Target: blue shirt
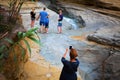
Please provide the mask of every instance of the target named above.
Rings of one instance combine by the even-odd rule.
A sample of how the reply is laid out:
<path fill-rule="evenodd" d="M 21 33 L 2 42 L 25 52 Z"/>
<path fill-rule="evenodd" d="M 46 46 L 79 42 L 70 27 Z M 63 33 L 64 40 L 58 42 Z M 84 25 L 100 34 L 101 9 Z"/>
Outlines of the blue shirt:
<path fill-rule="evenodd" d="M 40 20 L 41 22 L 45 22 L 46 19 L 48 15 L 48 13 L 44 11 L 41 11 L 39 15 L 40 15 Z"/>
<path fill-rule="evenodd" d="M 49 23 L 49 18 L 47 18 L 49 17 L 45 18 L 45 23 Z"/>

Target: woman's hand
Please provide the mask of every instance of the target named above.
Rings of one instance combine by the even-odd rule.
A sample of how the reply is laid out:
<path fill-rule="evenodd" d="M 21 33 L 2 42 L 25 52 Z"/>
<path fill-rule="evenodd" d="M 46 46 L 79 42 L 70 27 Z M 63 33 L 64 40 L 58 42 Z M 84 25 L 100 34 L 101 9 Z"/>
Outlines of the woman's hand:
<path fill-rule="evenodd" d="M 66 52 L 68 52 L 68 48 L 66 48 Z"/>
<path fill-rule="evenodd" d="M 66 55 L 67 54 L 69 49 L 67 48 L 63 56 L 65 59 Z"/>

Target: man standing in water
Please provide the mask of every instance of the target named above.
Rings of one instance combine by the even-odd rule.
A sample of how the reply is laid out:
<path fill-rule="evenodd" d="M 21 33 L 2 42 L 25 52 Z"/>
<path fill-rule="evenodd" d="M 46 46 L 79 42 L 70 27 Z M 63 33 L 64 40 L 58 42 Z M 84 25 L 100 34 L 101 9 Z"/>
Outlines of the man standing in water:
<path fill-rule="evenodd" d="M 43 11 L 40 12 L 37 18 L 37 21 L 40 17 L 40 23 L 39 23 L 41 27 L 40 28 L 40 29 L 41 34 L 46 27 L 44 26 L 46 26 L 46 22 L 48 19 L 48 13 L 46 12 L 46 8 L 44 6 Z M 47 26 L 47 30 L 48 32 L 48 28 Z M 47 33 L 47 32 L 46 31 L 46 33 Z"/>
<path fill-rule="evenodd" d="M 58 27 L 58 33 L 62 33 L 62 22 L 63 18 L 62 9 L 60 9 L 59 12 L 59 14 L 58 25 L 57 29 Z"/>

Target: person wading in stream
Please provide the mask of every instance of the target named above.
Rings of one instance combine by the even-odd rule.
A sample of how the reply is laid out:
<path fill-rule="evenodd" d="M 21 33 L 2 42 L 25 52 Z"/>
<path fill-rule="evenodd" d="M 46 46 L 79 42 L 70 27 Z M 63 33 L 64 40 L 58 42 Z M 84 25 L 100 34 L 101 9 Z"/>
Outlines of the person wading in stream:
<path fill-rule="evenodd" d="M 77 74 L 76 74 L 78 66 L 79 66 L 79 62 L 78 59 L 75 58 L 78 56 L 76 50 L 71 47 L 70 48 L 70 52 L 69 57 L 70 55 L 70 61 L 69 61 L 65 59 L 68 52 L 68 49 L 66 49 L 66 51 L 63 56 L 61 60 L 63 64 L 63 68 L 61 73 L 60 78 L 59 80 L 77 80 Z"/>
<path fill-rule="evenodd" d="M 35 8 L 32 8 L 32 11 L 30 12 L 31 20 L 31 28 L 35 27 L 34 26 L 35 21 L 35 17 L 36 13 L 34 12 L 35 10 Z"/>
<path fill-rule="evenodd" d="M 40 28 L 40 32 L 43 33 L 44 28 L 45 30 L 46 20 L 48 20 L 48 16 L 49 16 L 47 12 L 46 13 L 46 8 L 44 6 L 43 11 L 41 11 L 36 19 L 37 21 L 40 17 L 40 23 L 39 23 L 41 27 Z M 46 30 L 48 31 L 48 27 Z M 46 33 L 47 33 L 47 32 L 46 31 Z"/>
<path fill-rule="evenodd" d="M 62 33 L 62 22 L 63 18 L 62 9 L 59 10 L 59 15 L 58 24 L 57 29 L 58 27 L 58 33 Z"/>

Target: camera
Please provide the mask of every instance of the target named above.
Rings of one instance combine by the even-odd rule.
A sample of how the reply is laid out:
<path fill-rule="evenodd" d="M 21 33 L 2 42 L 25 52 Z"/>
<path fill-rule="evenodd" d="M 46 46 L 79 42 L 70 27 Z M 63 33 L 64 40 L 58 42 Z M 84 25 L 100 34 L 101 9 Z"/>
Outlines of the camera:
<path fill-rule="evenodd" d="M 69 46 L 69 49 L 72 49 L 72 46 Z"/>

